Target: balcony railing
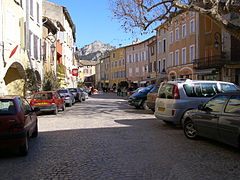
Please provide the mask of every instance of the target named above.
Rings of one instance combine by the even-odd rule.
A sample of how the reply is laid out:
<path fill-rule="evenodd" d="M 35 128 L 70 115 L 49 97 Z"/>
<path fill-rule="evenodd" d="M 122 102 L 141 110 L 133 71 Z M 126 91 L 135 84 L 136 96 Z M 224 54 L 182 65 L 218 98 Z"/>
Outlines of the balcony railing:
<path fill-rule="evenodd" d="M 220 56 L 210 56 L 212 57 L 207 57 L 199 59 L 195 59 L 193 62 L 194 68 L 197 69 L 213 68 L 219 68 L 223 66 L 228 62 L 224 57 Z"/>

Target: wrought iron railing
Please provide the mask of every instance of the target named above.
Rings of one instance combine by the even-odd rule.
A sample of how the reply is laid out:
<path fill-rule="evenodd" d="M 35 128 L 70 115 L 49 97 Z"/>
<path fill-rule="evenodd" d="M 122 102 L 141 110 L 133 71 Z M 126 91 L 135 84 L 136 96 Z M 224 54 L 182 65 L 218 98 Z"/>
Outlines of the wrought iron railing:
<path fill-rule="evenodd" d="M 202 58 L 200 59 L 196 59 L 193 61 L 193 65 L 195 69 L 199 69 L 212 68 L 218 68 L 224 66 L 227 62 L 227 61 L 224 57 L 220 56 L 211 56 L 209 57 Z"/>

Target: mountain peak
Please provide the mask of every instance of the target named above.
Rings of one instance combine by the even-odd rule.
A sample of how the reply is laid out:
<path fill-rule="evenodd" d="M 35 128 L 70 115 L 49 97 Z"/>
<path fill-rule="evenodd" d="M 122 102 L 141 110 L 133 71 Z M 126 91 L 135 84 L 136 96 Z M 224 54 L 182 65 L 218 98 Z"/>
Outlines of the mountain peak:
<path fill-rule="evenodd" d="M 80 58 L 82 59 L 96 61 L 104 54 L 106 54 L 106 52 L 111 50 L 115 49 L 115 47 L 110 45 L 111 44 L 105 44 L 100 41 L 97 41 L 97 40 L 92 43 L 88 45 L 86 45 L 82 48 L 80 50 L 80 56 L 81 54 Z"/>

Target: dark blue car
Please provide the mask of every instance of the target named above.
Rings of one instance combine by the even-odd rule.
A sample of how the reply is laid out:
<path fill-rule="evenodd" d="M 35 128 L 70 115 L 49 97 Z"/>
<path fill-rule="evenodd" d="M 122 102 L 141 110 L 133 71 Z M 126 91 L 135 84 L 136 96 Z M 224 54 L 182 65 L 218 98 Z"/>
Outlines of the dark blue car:
<path fill-rule="evenodd" d="M 147 99 L 147 95 L 151 90 L 154 86 L 155 85 L 150 85 L 148 86 L 139 92 L 134 94 L 130 96 L 128 101 L 129 105 L 134 106 L 138 109 L 141 108 L 148 109 L 146 102 Z"/>

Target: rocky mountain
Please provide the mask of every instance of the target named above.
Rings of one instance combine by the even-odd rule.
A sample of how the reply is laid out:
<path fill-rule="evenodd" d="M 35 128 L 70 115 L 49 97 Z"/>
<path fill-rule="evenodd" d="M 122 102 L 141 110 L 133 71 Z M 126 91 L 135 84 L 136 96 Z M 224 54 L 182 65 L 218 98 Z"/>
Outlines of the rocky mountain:
<path fill-rule="evenodd" d="M 115 49 L 115 47 L 108 44 L 105 44 L 99 41 L 96 41 L 88 45 L 86 45 L 82 48 L 80 50 L 80 59 L 85 60 L 97 61 L 99 58 L 105 56 L 103 55 L 107 55 L 107 51 L 109 51 Z"/>

